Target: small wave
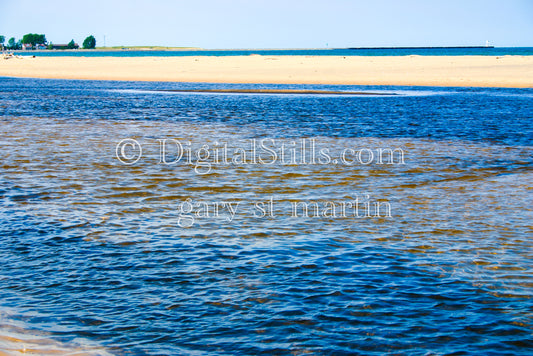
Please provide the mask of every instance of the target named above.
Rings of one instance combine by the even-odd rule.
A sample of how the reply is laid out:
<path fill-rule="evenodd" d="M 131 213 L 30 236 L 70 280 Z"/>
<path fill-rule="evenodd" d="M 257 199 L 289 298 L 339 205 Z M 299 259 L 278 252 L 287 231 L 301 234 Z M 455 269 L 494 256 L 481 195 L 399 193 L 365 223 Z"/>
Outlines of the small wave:
<path fill-rule="evenodd" d="M 293 96 L 311 96 L 346 97 L 369 96 L 373 97 L 378 96 L 394 96 L 403 95 L 396 91 L 383 91 L 385 90 L 367 91 L 331 90 L 311 90 L 307 89 L 303 90 L 293 89 L 167 89 L 149 90 L 127 89 L 121 89 L 119 90 L 111 90 L 114 92 L 134 94 L 164 94 L 207 95 L 269 95 L 284 96 L 288 95 Z"/>

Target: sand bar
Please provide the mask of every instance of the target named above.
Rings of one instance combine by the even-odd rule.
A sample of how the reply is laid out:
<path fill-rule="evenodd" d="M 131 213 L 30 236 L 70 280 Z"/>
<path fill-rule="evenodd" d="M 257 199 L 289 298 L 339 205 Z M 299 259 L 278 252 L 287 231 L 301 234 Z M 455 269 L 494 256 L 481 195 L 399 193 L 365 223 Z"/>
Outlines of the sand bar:
<path fill-rule="evenodd" d="M 378 57 L 356 56 L 351 57 L 335 56 L 270 56 L 253 55 L 241 56 L 133 57 L 32 57 L 0 59 L 0 76 L 69 79 L 190 82 L 233 83 L 319 84 L 386 85 L 449 86 L 502 87 L 533 88 L 533 56 L 388 56 Z"/>
<path fill-rule="evenodd" d="M 397 95 L 393 93 L 372 92 L 350 91 L 315 90 L 306 90 L 272 89 L 196 89 L 194 90 L 155 90 L 161 92 L 196 93 L 230 93 L 244 94 L 248 93 L 269 94 L 282 94 L 289 95 L 296 94 L 294 95 L 302 94 L 325 95 L 361 95 L 366 96 L 370 95 L 379 96 L 384 96 Z"/>

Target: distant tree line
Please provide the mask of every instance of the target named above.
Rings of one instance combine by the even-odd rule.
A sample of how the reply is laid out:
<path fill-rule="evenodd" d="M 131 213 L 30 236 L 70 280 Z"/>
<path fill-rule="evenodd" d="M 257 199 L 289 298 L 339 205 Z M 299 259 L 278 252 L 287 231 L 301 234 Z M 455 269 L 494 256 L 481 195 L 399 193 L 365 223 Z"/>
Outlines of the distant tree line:
<path fill-rule="evenodd" d="M 55 45 L 48 42 L 44 34 L 38 34 L 28 33 L 23 36 L 22 39 L 17 41 L 13 36 L 8 41 L 5 45 L 5 36 L 0 35 L 0 45 L 2 49 L 13 50 L 19 50 L 23 48 L 23 45 L 29 45 L 34 49 L 37 45 L 41 45 L 48 49 L 73 49 L 78 48 L 78 46 L 73 39 L 66 45 Z M 83 49 L 94 49 L 96 46 L 96 41 L 93 35 L 89 35 L 83 42 Z"/>
<path fill-rule="evenodd" d="M 0 36 L 0 43 L 2 48 L 4 48 L 12 50 L 17 50 L 22 48 L 22 43 L 19 39 L 19 41 L 16 41 L 14 37 L 10 38 L 8 41 L 7 45 L 4 45 L 5 41 L 5 36 Z"/>

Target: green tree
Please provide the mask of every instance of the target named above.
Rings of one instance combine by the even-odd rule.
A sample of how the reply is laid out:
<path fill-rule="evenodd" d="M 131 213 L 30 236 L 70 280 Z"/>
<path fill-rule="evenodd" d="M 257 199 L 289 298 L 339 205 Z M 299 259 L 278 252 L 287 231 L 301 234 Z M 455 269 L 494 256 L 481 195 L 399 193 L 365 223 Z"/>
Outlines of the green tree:
<path fill-rule="evenodd" d="M 83 48 L 86 49 L 94 49 L 96 45 L 96 41 L 93 35 L 89 35 L 83 42 Z"/>
<path fill-rule="evenodd" d="M 45 45 L 47 44 L 47 40 L 44 34 L 39 34 L 41 35 L 38 35 L 36 39 L 36 43 Z"/>
<path fill-rule="evenodd" d="M 13 50 L 17 49 L 16 47 L 17 43 L 15 38 L 13 37 L 9 39 L 8 42 L 7 48 L 11 50 Z"/>
<path fill-rule="evenodd" d="M 5 41 L 5 36 L 1 35 L 0 36 L 0 44 L 3 45 Z"/>
<path fill-rule="evenodd" d="M 73 39 L 67 44 L 67 48 L 70 49 L 75 49 L 76 47 L 76 45 Z"/>
<path fill-rule="evenodd" d="M 47 44 L 47 42 L 46 38 L 44 34 L 34 34 L 30 33 L 25 35 L 24 35 L 22 39 L 22 43 L 27 44 L 31 44 L 33 47 L 37 44 Z"/>
<path fill-rule="evenodd" d="M 28 33 L 30 34 L 25 34 L 22 39 L 22 43 L 26 44 L 30 44 L 35 45 L 35 39 L 34 34 Z"/>

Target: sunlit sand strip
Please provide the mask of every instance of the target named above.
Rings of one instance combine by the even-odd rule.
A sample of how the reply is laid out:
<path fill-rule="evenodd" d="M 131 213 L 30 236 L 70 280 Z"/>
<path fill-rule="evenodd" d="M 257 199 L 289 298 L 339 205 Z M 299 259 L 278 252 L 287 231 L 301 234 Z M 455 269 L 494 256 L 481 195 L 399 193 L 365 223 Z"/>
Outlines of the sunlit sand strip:
<path fill-rule="evenodd" d="M 173 57 L 42 57 L 4 60 L 0 62 L 0 76 L 66 79 L 146 81 L 182 82 L 306 84 L 374 85 L 433 86 L 490 87 L 502 87 L 533 88 L 533 56 L 397 56 L 393 57 L 339 56 L 255 56 L 226 56 L 222 57 L 208 56 Z"/>

